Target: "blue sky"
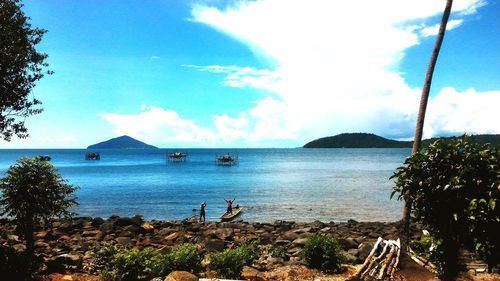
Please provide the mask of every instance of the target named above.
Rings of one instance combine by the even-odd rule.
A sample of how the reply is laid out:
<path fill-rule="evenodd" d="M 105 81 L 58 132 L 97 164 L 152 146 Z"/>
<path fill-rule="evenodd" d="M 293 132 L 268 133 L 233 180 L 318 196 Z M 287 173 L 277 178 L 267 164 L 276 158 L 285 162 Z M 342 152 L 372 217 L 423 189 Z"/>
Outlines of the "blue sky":
<path fill-rule="evenodd" d="M 364 1 L 291 1 L 278 0 L 256 1 L 117 1 L 26 1 L 24 9 L 33 25 L 49 30 L 38 48 L 49 54 L 49 65 L 56 73 L 38 82 L 33 94 L 43 101 L 44 112 L 26 121 L 31 137 L 26 140 L 0 141 L 0 148 L 80 148 L 107 139 L 126 134 L 160 147 L 296 147 L 316 138 L 346 132 L 372 132 L 389 138 L 406 139 L 412 137 L 422 84 L 445 1 Z M 500 17 L 499 1 L 456 0 L 436 69 L 424 132 L 424 137 L 469 133 L 500 133 Z"/>

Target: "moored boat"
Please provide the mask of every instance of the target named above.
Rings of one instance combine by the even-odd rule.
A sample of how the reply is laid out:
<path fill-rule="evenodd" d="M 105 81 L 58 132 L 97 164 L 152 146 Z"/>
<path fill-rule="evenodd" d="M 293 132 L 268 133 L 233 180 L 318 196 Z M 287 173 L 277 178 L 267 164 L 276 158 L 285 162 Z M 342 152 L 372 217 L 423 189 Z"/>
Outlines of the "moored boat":
<path fill-rule="evenodd" d="M 167 155 L 169 161 L 174 162 L 182 162 L 187 160 L 187 154 L 179 152 L 175 152 Z"/>
<path fill-rule="evenodd" d="M 232 213 L 227 213 L 229 212 L 224 213 L 220 218 L 222 222 L 227 221 L 229 221 L 240 215 L 242 211 L 242 207 L 238 206 L 234 208 L 232 208 Z"/>
<path fill-rule="evenodd" d="M 216 159 L 216 165 L 221 165 L 226 166 L 237 165 L 239 162 L 238 156 L 233 156 L 229 154 L 224 154 L 226 155 L 217 156 Z"/>
<path fill-rule="evenodd" d="M 90 153 L 86 153 L 85 156 L 85 160 L 100 160 L 100 154 L 97 152 L 92 152 Z"/>

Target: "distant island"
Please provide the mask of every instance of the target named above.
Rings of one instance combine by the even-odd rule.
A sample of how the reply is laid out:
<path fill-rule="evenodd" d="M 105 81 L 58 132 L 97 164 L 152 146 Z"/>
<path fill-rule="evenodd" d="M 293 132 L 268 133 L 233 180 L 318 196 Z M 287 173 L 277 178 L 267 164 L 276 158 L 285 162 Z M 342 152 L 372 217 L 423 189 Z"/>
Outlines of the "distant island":
<path fill-rule="evenodd" d="M 304 145 L 303 148 L 411 148 L 414 141 L 400 141 L 388 139 L 374 134 L 366 133 L 344 133 L 335 136 L 325 137 L 314 140 Z M 489 143 L 495 146 L 500 146 L 500 134 L 483 134 L 481 135 L 473 135 L 472 137 L 475 142 L 482 144 Z M 422 141 L 422 145 L 427 145 L 441 138 L 432 138 L 430 139 L 426 139 Z M 457 137 L 456 136 L 452 137 L 444 137 L 448 139 Z"/>
<path fill-rule="evenodd" d="M 150 145 L 135 139 L 129 136 L 124 135 L 119 137 L 88 146 L 87 149 L 157 149 L 157 147 Z"/>

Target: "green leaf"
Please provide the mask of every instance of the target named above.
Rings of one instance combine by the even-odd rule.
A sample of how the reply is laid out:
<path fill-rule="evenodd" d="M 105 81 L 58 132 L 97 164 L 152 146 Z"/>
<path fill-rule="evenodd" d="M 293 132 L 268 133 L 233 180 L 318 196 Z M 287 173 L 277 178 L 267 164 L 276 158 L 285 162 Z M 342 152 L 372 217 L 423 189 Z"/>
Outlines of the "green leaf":
<path fill-rule="evenodd" d="M 490 199 L 489 202 L 489 206 L 491 210 L 494 210 L 496 206 L 496 202 L 495 199 Z"/>

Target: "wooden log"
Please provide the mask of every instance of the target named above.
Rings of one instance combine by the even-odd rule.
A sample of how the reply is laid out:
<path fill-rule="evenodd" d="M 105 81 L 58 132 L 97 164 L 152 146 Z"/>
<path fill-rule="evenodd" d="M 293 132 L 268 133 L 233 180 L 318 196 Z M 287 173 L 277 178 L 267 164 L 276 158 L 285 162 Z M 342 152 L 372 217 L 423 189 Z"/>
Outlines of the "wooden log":
<path fill-rule="evenodd" d="M 386 275 L 386 270 L 391 262 L 395 253 L 397 249 L 397 246 L 391 243 L 391 249 L 389 253 L 387 255 L 380 269 L 379 273 L 377 277 L 379 279 L 383 279 Z"/>
<path fill-rule="evenodd" d="M 398 246 L 396 258 L 391 266 L 389 274 L 391 281 L 394 277 L 394 274 L 396 270 L 399 263 L 400 256 L 401 252 L 401 248 L 399 247 Z M 399 245 L 400 247 L 400 241 L 398 238 L 397 242 Z"/>
<path fill-rule="evenodd" d="M 353 277 L 354 278 L 353 280 L 359 279 L 360 278 L 362 273 L 363 273 L 370 263 L 372 258 L 375 253 L 377 249 L 379 244 L 381 243 L 383 239 L 380 236 L 378 239 L 367 258 L 365 260 L 363 264 Z"/>

